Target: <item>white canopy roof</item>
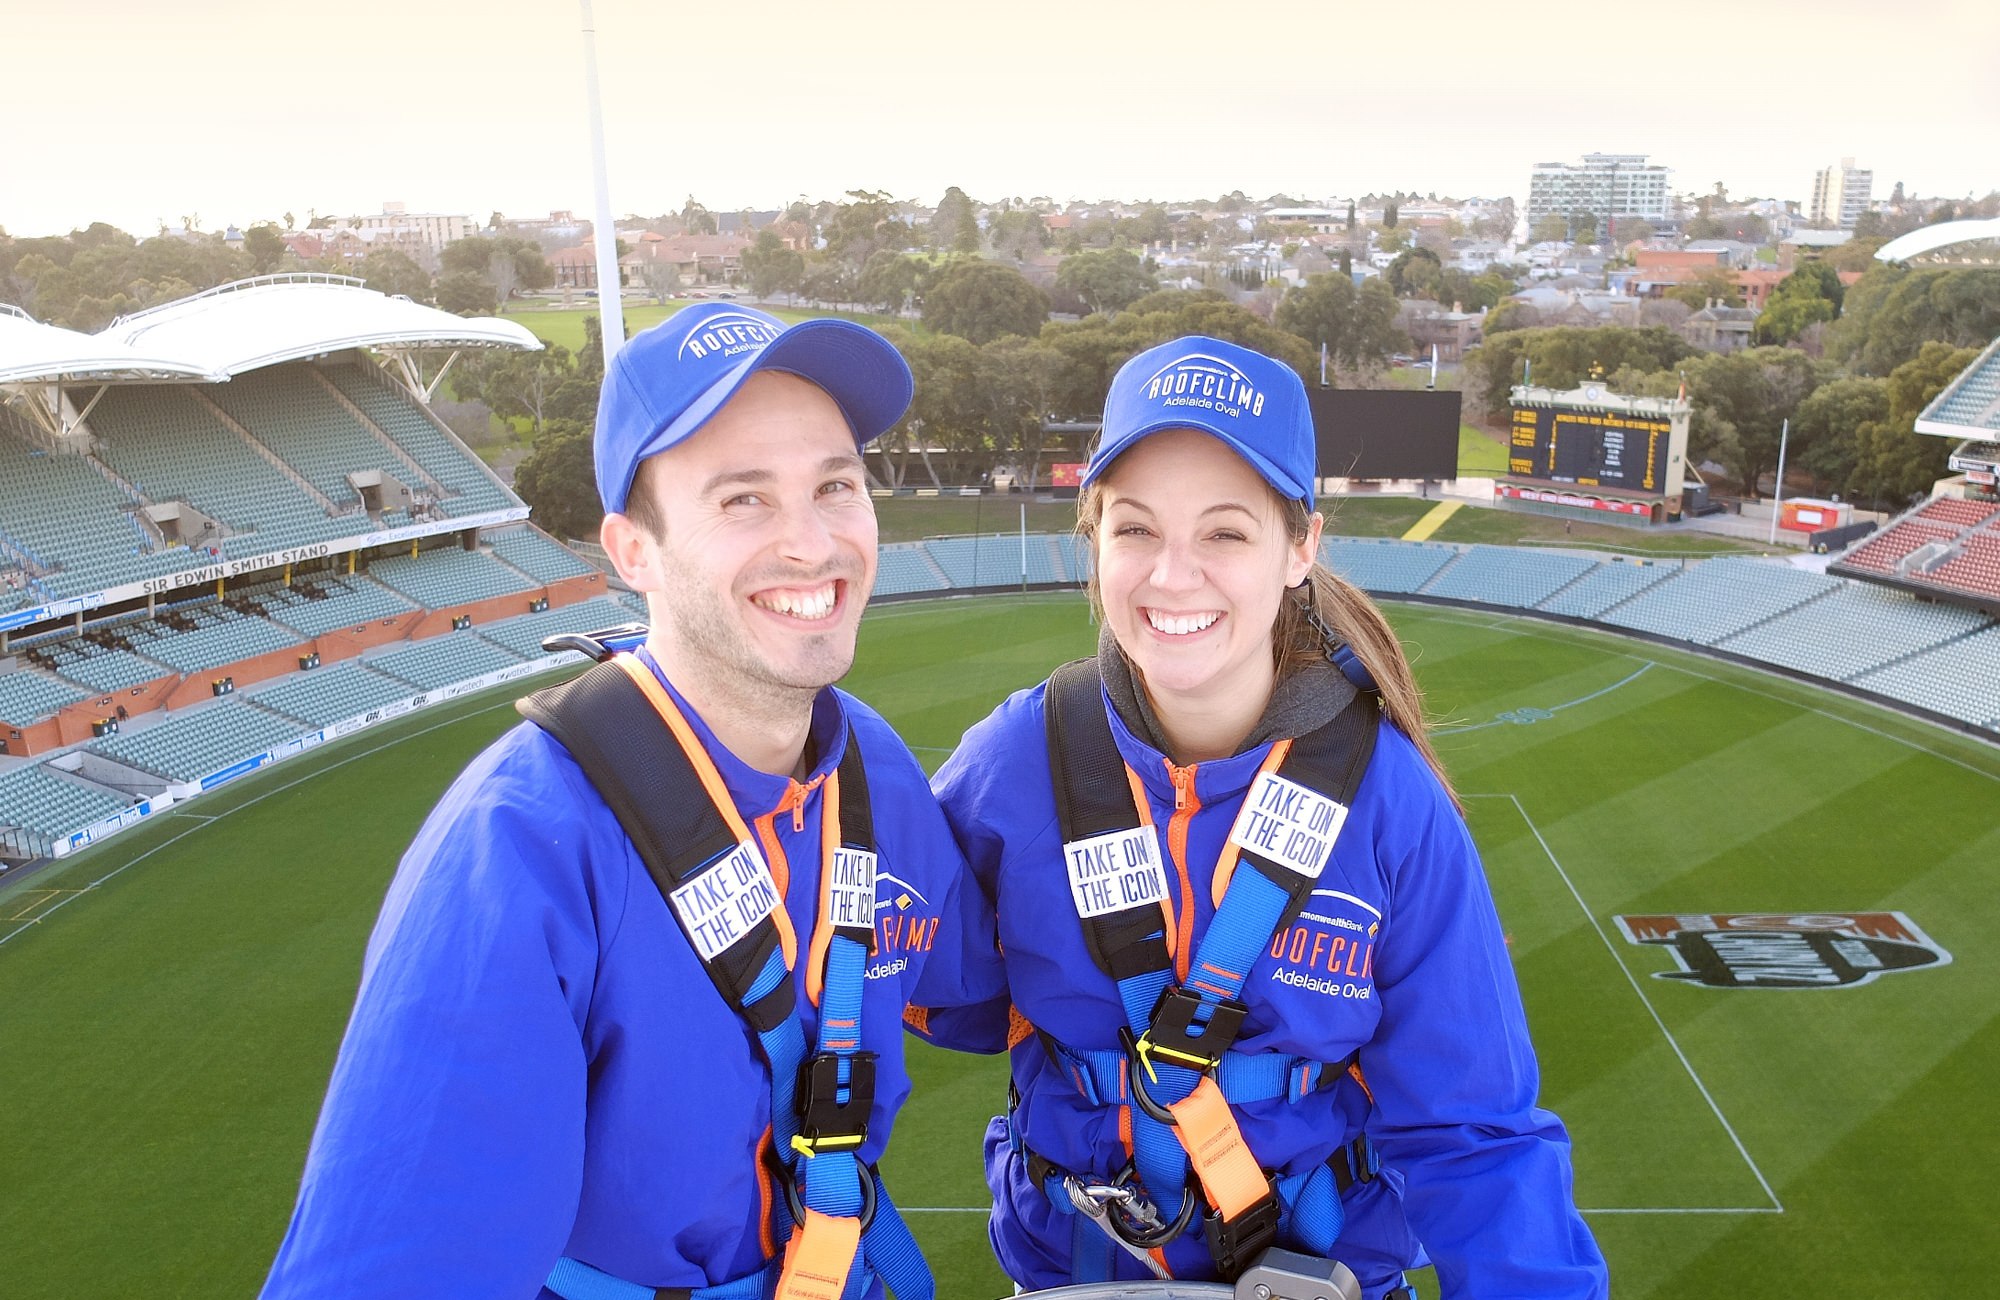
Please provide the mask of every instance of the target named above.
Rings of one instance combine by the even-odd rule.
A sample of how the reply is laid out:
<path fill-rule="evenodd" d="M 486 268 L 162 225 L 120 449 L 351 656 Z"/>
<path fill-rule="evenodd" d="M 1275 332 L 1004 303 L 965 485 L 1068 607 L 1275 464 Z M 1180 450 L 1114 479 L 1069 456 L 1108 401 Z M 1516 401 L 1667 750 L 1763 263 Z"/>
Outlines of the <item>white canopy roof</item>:
<path fill-rule="evenodd" d="M 155 355 L 103 335 L 89 335 L 38 322 L 11 312 L 0 312 L 0 384 L 37 381 L 87 381 L 138 380 L 151 382 L 218 379 L 201 363 L 184 358 Z"/>
<path fill-rule="evenodd" d="M 1875 259 L 1882 262 L 1901 261 L 1933 252 L 1957 244 L 1985 240 L 2000 240 L 2000 218 L 1950 221 L 1923 227 L 1892 240 L 1878 249 L 1874 255 Z"/>
<path fill-rule="evenodd" d="M 227 285 L 119 319 L 100 336 L 131 348 L 178 358 L 219 379 L 264 366 L 356 347 L 395 348 L 504 347 L 539 351 L 542 343 L 521 324 L 498 318 L 465 318 L 363 287 L 357 279 L 314 274 L 266 276 Z"/>

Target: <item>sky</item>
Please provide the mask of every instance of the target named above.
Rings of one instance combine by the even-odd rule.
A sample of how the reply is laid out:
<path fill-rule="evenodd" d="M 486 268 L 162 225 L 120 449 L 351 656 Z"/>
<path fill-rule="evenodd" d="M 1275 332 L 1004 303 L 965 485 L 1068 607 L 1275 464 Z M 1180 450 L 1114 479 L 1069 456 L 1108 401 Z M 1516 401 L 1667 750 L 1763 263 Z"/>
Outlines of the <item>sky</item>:
<path fill-rule="evenodd" d="M 1966 196 L 2000 187 L 1999 3 L 1977 0 L 1686 0 L 1665 6 L 1515 5 L 1432 0 L 1407 4 L 1096 0 L 999 4 L 828 0 L 689 5 L 657 0 L 594 0 L 612 210 L 647 215 L 677 210 L 691 194 L 713 209 L 772 208 L 864 187 L 932 204 L 952 184 L 976 198 L 1183 200 L 1231 192 L 1318 200 L 1388 190 L 1525 198 L 1531 166 L 1593 152 L 1642 153 L 1671 168 L 1673 189 L 1806 200 L 1814 171 L 1849 155 L 1874 172 L 1877 198 L 1901 180 L 1911 194 Z M 99 219 L 141 235 L 197 217 L 202 228 L 379 212 L 388 200 L 414 211 L 529 217 L 594 208 L 580 0 L 481 0 L 457 6 L 383 0 L 304 6 L 225 0 L 0 0 L 8 59 L 0 84 L 0 226 L 16 236 L 61 233 Z"/>

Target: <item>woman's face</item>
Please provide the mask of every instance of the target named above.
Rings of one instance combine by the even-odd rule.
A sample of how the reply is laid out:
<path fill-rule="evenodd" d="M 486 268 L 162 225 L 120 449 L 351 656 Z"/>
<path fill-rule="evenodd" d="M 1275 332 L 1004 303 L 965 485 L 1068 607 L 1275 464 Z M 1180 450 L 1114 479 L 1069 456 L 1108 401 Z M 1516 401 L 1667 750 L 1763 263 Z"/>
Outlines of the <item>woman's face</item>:
<path fill-rule="evenodd" d="M 1313 561 L 1318 529 L 1296 544 L 1286 535 L 1281 502 L 1255 470 L 1218 439 L 1194 430 L 1169 430 L 1146 437 L 1117 459 L 1101 481 L 1103 507 L 1096 535 L 1097 580 L 1107 623 L 1159 708 L 1255 693 L 1260 708 L 1274 680 L 1273 626 L 1285 589 L 1304 579 Z"/>

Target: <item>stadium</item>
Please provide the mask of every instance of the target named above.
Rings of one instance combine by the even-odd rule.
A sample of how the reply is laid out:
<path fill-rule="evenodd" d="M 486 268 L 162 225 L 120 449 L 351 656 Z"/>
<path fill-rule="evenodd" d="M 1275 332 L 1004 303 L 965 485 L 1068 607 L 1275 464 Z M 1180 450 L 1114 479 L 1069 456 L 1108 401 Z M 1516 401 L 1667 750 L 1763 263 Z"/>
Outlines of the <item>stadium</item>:
<path fill-rule="evenodd" d="M 0 319 L 0 961 L 0 1082 L 12 1117 L 3 1178 L 23 1216 L 0 1286 L 9 1295 L 252 1292 L 281 1235 L 373 916 L 397 857 L 444 784 L 513 718 L 511 698 L 578 665 L 541 649 L 545 637 L 643 618 L 645 606 L 579 552 L 534 527 L 527 506 L 456 437 L 430 406 L 461 349 L 541 346 L 514 321 L 455 317 L 321 274 L 247 280 L 122 319 L 97 336 Z M 2000 340 L 1927 407 L 1917 430 L 1953 440 L 1954 482 L 1819 567 L 1752 558 L 1649 559 L 1573 549 L 1328 536 L 1325 561 L 1385 602 L 1415 661 L 1500 906 L 1544 1067 L 1544 1094 L 1576 1134 L 1579 1200 L 1610 1259 L 1617 1296 L 1751 1289 L 1800 1296 L 1856 1284 L 1980 1292 L 1999 1155 L 1981 1098 L 1999 1058 L 1991 865 L 2000 859 L 2000 501 Z M 883 710 L 931 767 L 994 702 L 1094 644 L 1075 538 L 1023 531 L 886 545 L 852 688 Z M 976 1135 L 1005 1090 L 996 1063 L 927 1053 L 889 1172 L 950 1297 L 1004 1293 L 984 1243 Z M 1784 962 L 1749 951 L 1773 938 Z"/>

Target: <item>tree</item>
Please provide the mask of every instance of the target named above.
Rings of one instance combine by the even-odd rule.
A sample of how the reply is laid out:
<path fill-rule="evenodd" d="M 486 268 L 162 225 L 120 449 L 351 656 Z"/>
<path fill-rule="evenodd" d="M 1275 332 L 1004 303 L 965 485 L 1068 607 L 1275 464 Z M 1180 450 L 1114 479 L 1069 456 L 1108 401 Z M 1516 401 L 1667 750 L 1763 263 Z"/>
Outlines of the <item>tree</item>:
<path fill-rule="evenodd" d="M 1031 252 L 1047 248 L 1052 240 L 1040 213 L 1026 209 L 1012 209 L 994 216 L 989 225 L 989 233 L 995 253 L 1009 256 L 1019 263 Z"/>
<path fill-rule="evenodd" d="M 1668 289 L 1663 296 L 1685 304 L 1693 310 L 1701 310 L 1714 300 L 1726 306 L 1742 306 L 1743 296 L 1735 274 L 1732 270 L 1719 266 L 1712 268 L 1705 268 L 1692 277 Z"/>
<path fill-rule="evenodd" d="M 1363 372 L 1381 369 L 1390 353 L 1408 346 L 1408 339 L 1396 326 L 1397 307 L 1392 290 L 1382 279 L 1371 279 L 1358 288 L 1350 276 L 1323 274 L 1310 277 L 1303 286 L 1291 290 L 1279 303 L 1274 316 L 1275 325 L 1303 342 L 1314 359 L 1323 344 L 1332 363 L 1343 369 Z"/>
<path fill-rule="evenodd" d="M 1863 426 L 1856 443 L 1855 493 L 1898 503 L 1910 501 L 1926 492 L 1946 472 L 1951 440 L 1915 433 L 1914 422 L 1923 409 L 1978 356 L 1977 348 L 1957 348 L 1940 341 L 1923 342 L 1915 356 L 1893 369 L 1883 384 L 1889 410 L 1880 422 Z"/>
<path fill-rule="evenodd" d="M 919 290 L 924 264 L 917 259 L 881 248 L 872 254 L 856 279 L 855 292 L 860 301 L 888 312 L 898 312 Z"/>
<path fill-rule="evenodd" d="M 642 281 L 656 303 L 663 305 L 670 298 L 676 295 L 681 287 L 680 271 L 678 265 L 664 258 L 654 258 L 642 264 L 640 271 Z M 748 261 L 748 249 L 744 257 Z"/>
<path fill-rule="evenodd" d="M 1596 240 L 1599 224 L 1597 215 L 1587 210 L 1578 210 L 1569 215 L 1569 238 L 1571 242 L 1582 243 L 1592 243 Z"/>
<path fill-rule="evenodd" d="M 515 470 L 514 489 L 530 507 L 536 523 L 556 536 L 585 539 L 594 537 L 603 514 L 596 487 L 591 431 L 566 421 L 561 426 L 551 425 Z"/>
<path fill-rule="evenodd" d="M 928 328 L 962 337 L 976 344 L 1007 334 L 1036 337 L 1049 314 L 1048 297 L 1012 268 L 993 262 L 966 261 L 953 264 L 924 294 L 923 321 Z"/>
<path fill-rule="evenodd" d="M 1688 445 L 1690 459 L 1711 459 L 1723 464 L 1746 494 L 1758 495 L 1763 474 L 1775 467 L 1782 427 L 1818 385 L 1823 375 L 1820 363 L 1793 349 L 1764 347 L 1731 354 L 1699 357 L 1688 364 L 1688 387 L 1693 408 Z"/>
<path fill-rule="evenodd" d="M 601 317 L 594 313 L 584 315 L 582 323 L 585 339 L 583 346 L 576 355 L 576 372 L 579 377 L 600 382 L 604 372 L 604 353 Z"/>
<path fill-rule="evenodd" d="M 1794 342 L 1813 324 L 1832 321 L 1838 316 L 1844 289 L 1837 273 L 1823 262 L 1813 261 L 1803 264 L 1779 283 L 1768 298 L 1755 326 L 1754 340 L 1760 345 L 1780 345 Z"/>
<path fill-rule="evenodd" d="M 824 226 L 827 256 L 845 264 L 850 273 L 857 274 L 877 251 L 900 252 L 912 243 L 908 225 L 897 216 L 894 199 L 886 193 L 856 190 L 848 192 L 851 201 L 836 208 Z"/>
<path fill-rule="evenodd" d="M 1412 248 L 1400 253 L 1386 270 L 1383 277 L 1392 293 L 1399 297 L 1421 296 L 1436 298 L 1435 288 L 1442 277 L 1443 268 L 1439 255 L 1427 248 Z"/>
<path fill-rule="evenodd" d="M 439 277 L 436 286 L 437 305 L 441 310 L 464 316 L 492 313 L 497 307 L 497 299 L 493 286 L 482 276 L 469 272 L 451 272 Z"/>
<path fill-rule="evenodd" d="M 550 399 L 557 389 L 576 375 L 576 361 L 566 348 L 552 343 L 538 351 L 487 352 L 470 354 L 457 373 L 457 392 L 476 397 L 503 419 L 524 418 L 529 421 L 534 439 L 539 440 L 550 412 Z"/>
<path fill-rule="evenodd" d="M 1827 354 L 1860 374 L 1886 375 L 1918 355 L 1925 341 L 1938 341 L 1957 347 L 1982 346 L 2000 334 L 2000 269 L 1914 269 L 1900 264 L 1877 264 L 1845 293 L 1840 319 L 1828 329 Z"/>
<path fill-rule="evenodd" d="M 1631 244 L 1648 242 L 1656 237 L 1657 232 L 1650 222 L 1638 217 L 1628 217 L 1615 221 L 1615 237 L 1621 248 Z"/>
<path fill-rule="evenodd" d="M 1064 260 L 1057 269 L 1056 286 L 1075 294 L 1090 312 L 1115 313 L 1158 288 L 1157 280 L 1135 254 L 1122 248 L 1078 253 Z"/>
<path fill-rule="evenodd" d="M 771 228 L 765 227 L 742 255 L 742 269 L 753 294 L 760 299 L 767 299 L 780 292 L 795 293 L 800 287 L 805 268 L 804 255 L 789 247 Z"/>
<path fill-rule="evenodd" d="M 967 254 L 979 252 L 982 236 L 978 224 L 975 204 L 958 186 L 951 186 L 946 192 L 934 212 L 930 226 L 930 246 L 939 250 Z"/>
<path fill-rule="evenodd" d="M 1569 241 L 1569 225 L 1567 220 L 1562 214 L 1551 212 L 1538 219 L 1531 230 L 1531 241 L 1538 243 L 1560 243 Z"/>
<path fill-rule="evenodd" d="M 1391 202 L 1385 205 L 1382 223 L 1382 228 L 1386 230 L 1397 228 L 1399 219 L 1399 203 Z"/>
<path fill-rule="evenodd" d="M 1414 244 L 1414 233 L 1408 228 L 1380 227 L 1375 233 L 1375 242 L 1380 251 L 1399 254 Z"/>
<path fill-rule="evenodd" d="M 249 258 L 253 274 L 264 275 L 276 272 L 282 265 L 288 251 L 277 226 L 266 223 L 252 226 L 245 231 L 243 252 Z"/>
<path fill-rule="evenodd" d="M 1792 428 L 1795 452 L 1794 463 L 1813 477 L 1824 491 L 1852 495 L 1863 431 L 1868 429 L 1870 435 L 1889 418 L 1889 400 L 1886 380 L 1846 375 L 1821 384 L 1799 406 Z"/>
<path fill-rule="evenodd" d="M 427 302 L 431 294 L 431 277 L 410 257 L 398 249 L 378 248 L 370 251 L 363 259 L 359 269 L 367 287 L 390 296 L 403 295 L 417 302 Z"/>
<path fill-rule="evenodd" d="M 1063 353 L 1047 343 L 1007 334 L 981 348 L 981 384 L 988 410 L 988 422 L 995 450 L 1008 455 L 1015 466 L 1025 467 L 1030 491 L 1039 485 L 1046 423 L 1054 412 L 1066 364 Z"/>
<path fill-rule="evenodd" d="M 716 234 L 719 228 L 715 216 L 690 194 L 686 200 L 680 213 L 680 219 L 684 232 L 691 235 Z"/>
<path fill-rule="evenodd" d="M 1348 200 L 1345 219 L 1345 229 L 1350 233 L 1354 232 L 1356 220 L 1356 206 L 1354 200 Z"/>
<path fill-rule="evenodd" d="M 1489 322 L 1483 343 L 1468 354 L 1463 389 L 1487 414 L 1506 411 L 1512 386 L 1522 383 L 1524 362 L 1532 362 L 1532 380 L 1538 387 L 1573 388 L 1595 372 L 1609 374 L 1627 367 L 1642 375 L 1675 370 L 1696 352 L 1681 336 L 1664 327 L 1536 327 L 1495 330 Z"/>

